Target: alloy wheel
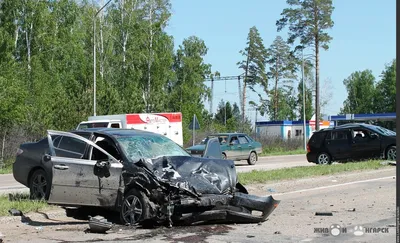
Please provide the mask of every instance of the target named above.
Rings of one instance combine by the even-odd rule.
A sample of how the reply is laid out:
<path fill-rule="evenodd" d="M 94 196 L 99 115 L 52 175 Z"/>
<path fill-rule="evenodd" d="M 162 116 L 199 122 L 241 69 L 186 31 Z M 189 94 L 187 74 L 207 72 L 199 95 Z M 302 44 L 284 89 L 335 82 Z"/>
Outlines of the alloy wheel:
<path fill-rule="evenodd" d="M 319 155 L 318 158 L 318 164 L 326 165 L 329 164 L 330 159 L 328 155 L 324 153 L 323 153 Z"/>
<path fill-rule="evenodd" d="M 124 202 L 122 208 L 122 216 L 124 221 L 131 224 L 132 225 L 139 223 L 140 219 L 141 219 L 143 210 L 143 206 L 140 200 L 137 196 L 133 195 L 128 195 L 124 200 Z"/>
<path fill-rule="evenodd" d="M 392 147 L 390 148 L 389 149 L 387 153 L 387 159 L 390 160 L 396 160 L 396 148 Z"/>
<path fill-rule="evenodd" d="M 35 175 L 32 181 L 32 187 L 31 185 L 32 190 L 31 194 L 34 199 L 44 199 L 46 195 L 47 187 L 47 181 L 45 177 L 42 173 L 39 173 Z"/>
<path fill-rule="evenodd" d="M 256 161 L 256 154 L 255 153 L 251 153 L 250 158 L 251 163 L 254 164 Z"/>

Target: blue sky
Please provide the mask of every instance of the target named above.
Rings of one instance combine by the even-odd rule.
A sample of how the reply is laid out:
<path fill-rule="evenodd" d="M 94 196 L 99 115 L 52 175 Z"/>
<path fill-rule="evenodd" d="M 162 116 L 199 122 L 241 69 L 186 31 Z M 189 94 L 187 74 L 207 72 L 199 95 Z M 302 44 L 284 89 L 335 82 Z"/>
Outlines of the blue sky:
<path fill-rule="evenodd" d="M 329 32 L 333 38 L 328 51 L 321 50 L 320 61 L 320 79 L 322 87 L 326 79 L 331 81 L 329 88 L 332 98 L 322 112 L 331 115 L 338 113 L 347 95 L 343 82 L 352 72 L 367 69 L 371 69 L 378 81 L 386 64 L 395 58 L 396 46 L 395 26 L 396 22 L 396 0 L 342 0 L 333 2 L 335 9 L 332 15 L 334 26 Z M 286 39 L 288 30 L 277 32 L 275 23 L 286 6 L 286 0 L 172 0 L 172 17 L 166 32 L 174 36 L 175 45 L 176 49 L 186 37 L 194 35 L 204 40 L 209 50 L 204 60 L 212 65 L 212 70 L 221 72 L 221 76 L 234 76 L 242 73 L 235 64 L 243 58 L 238 52 L 246 46 L 246 40 L 249 29 L 253 26 L 257 27 L 264 41 L 264 46 L 269 47 L 276 36 L 280 35 Z M 213 108 L 214 112 L 221 99 L 239 103 L 237 81 L 226 81 L 227 90 L 225 94 L 225 82 L 215 82 Z M 248 100 L 258 101 L 258 97 L 252 92 L 248 91 Z M 255 111 L 247 110 L 246 114 L 254 121 Z M 328 92 L 321 87 L 321 96 Z M 266 119 L 259 116 L 259 120 Z"/>

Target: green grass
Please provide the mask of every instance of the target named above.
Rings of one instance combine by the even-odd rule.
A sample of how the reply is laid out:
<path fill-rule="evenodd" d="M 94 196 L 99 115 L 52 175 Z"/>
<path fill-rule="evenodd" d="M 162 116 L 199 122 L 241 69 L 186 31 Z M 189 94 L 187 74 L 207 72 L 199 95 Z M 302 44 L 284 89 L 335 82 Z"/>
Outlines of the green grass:
<path fill-rule="evenodd" d="M 277 148 L 274 148 L 264 149 L 262 154 L 259 155 L 262 156 L 268 156 L 285 155 L 291 155 L 302 154 L 306 154 L 306 151 L 303 149 L 290 150 L 286 150 L 283 148 L 275 147 Z"/>
<path fill-rule="evenodd" d="M 16 209 L 19 210 L 25 214 L 31 212 L 36 212 L 51 209 L 56 207 L 48 205 L 45 201 L 34 201 L 29 199 L 29 194 L 23 193 L 14 193 L 16 194 L 5 195 L 1 195 L 0 198 L 0 216 L 10 216 L 8 210 L 12 209 Z"/>
<path fill-rule="evenodd" d="M 11 174 L 12 172 L 12 167 L 11 165 L 7 165 L 1 168 L 0 169 L 0 174 Z"/>
<path fill-rule="evenodd" d="M 263 183 L 270 181 L 275 181 L 295 179 L 335 174 L 352 171 L 373 170 L 381 168 L 388 167 L 387 165 L 381 165 L 382 160 L 370 160 L 368 161 L 352 162 L 329 165 L 305 166 L 272 170 L 266 171 L 262 171 L 254 170 L 250 172 L 246 172 L 238 173 L 239 180 L 242 184 Z"/>

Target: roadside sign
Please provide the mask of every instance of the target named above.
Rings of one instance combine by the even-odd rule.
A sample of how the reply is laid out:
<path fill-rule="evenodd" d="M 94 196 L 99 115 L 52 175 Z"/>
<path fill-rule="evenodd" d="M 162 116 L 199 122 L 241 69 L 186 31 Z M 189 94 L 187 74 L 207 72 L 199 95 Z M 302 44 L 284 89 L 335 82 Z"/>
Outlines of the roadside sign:
<path fill-rule="evenodd" d="M 192 130 L 193 130 L 193 123 L 195 124 L 194 126 L 194 130 L 199 130 L 200 128 L 199 122 L 198 121 L 196 115 L 194 115 L 193 119 L 189 125 L 189 129 Z"/>

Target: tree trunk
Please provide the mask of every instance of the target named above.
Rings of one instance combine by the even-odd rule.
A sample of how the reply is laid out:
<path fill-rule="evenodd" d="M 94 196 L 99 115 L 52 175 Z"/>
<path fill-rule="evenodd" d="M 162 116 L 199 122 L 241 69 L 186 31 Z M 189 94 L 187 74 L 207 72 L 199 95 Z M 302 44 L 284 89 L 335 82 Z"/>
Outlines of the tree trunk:
<path fill-rule="evenodd" d="M 277 120 L 278 106 L 278 91 L 277 93 L 279 77 L 278 76 L 278 57 L 276 61 L 275 79 L 274 96 L 274 111 L 273 120 Z"/>
<path fill-rule="evenodd" d="M 19 35 L 19 28 L 17 19 L 16 16 L 14 21 L 15 23 L 15 36 L 14 43 L 15 59 L 17 55 L 17 47 Z"/>
<path fill-rule="evenodd" d="M 153 17 L 153 11 L 154 3 L 153 1 L 150 3 L 149 18 L 150 23 L 149 28 L 149 33 L 150 37 L 149 44 L 149 56 L 147 66 L 148 77 L 147 84 L 146 99 L 145 104 L 146 102 L 146 112 L 150 112 L 150 108 L 151 104 L 150 104 L 151 84 L 151 69 L 153 54 L 153 48 L 152 50 L 153 44 L 153 31 L 152 27 Z"/>
<path fill-rule="evenodd" d="M 319 44 L 318 35 L 315 41 L 315 49 L 316 65 L 315 69 L 316 73 L 315 77 L 316 79 L 316 88 L 315 93 L 316 91 L 315 100 L 315 125 L 317 132 L 320 128 L 320 123 L 319 125 L 320 118 L 320 114 L 319 95 Z"/>
<path fill-rule="evenodd" d="M 30 37 L 32 32 L 33 27 L 33 23 L 31 23 L 30 25 L 30 29 L 28 32 L 28 28 L 25 32 L 26 37 L 27 53 L 27 59 L 28 63 L 27 65 L 29 73 L 31 70 L 31 41 Z"/>
<path fill-rule="evenodd" d="M 123 75 L 122 73 L 122 89 L 126 88 L 125 87 L 125 81 L 126 67 L 127 69 L 126 62 L 126 55 L 127 49 L 126 51 L 128 36 L 127 30 L 124 30 L 125 12 L 125 6 L 124 1 L 121 1 L 121 13 L 122 37 L 122 60 L 123 63 L 122 68 Z"/>
<path fill-rule="evenodd" d="M 6 131 L 3 131 L 2 147 L 1 152 L 0 163 L 0 167 L 1 169 L 4 165 L 4 155 L 5 143 L 6 135 Z"/>

